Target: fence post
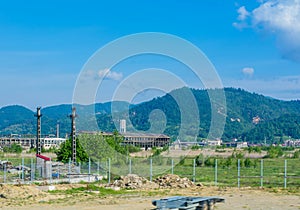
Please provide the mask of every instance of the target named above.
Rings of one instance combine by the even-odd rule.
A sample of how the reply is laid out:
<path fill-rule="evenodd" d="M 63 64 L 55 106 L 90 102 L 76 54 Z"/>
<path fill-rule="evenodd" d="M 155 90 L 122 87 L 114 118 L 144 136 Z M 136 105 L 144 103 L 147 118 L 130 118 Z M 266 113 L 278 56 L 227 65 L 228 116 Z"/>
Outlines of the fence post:
<path fill-rule="evenodd" d="M 129 174 L 132 174 L 132 159 L 130 157 L 129 162 Z"/>
<path fill-rule="evenodd" d="M 110 166 L 111 168 L 110 164 L 111 165 L 110 161 L 111 163 L 110 158 L 108 158 L 108 183 L 112 182 L 111 181 L 111 169 Z"/>
<path fill-rule="evenodd" d="M 31 184 L 33 181 L 34 171 L 33 164 L 33 160 L 31 157 L 31 167 L 30 180 Z"/>
<path fill-rule="evenodd" d="M 284 188 L 287 188 L 287 161 L 285 158 L 284 167 Z"/>
<path fill-rule="evenodd" d="M 263 185 L 263 159 L 261 159 L 261 170 L 260 174 L 261 172 L 260 177 L 260 185 L 262 189 Z"/>
<path fill-rule="evenodd" d="M 68 169 L 68 174 L 69 176 L 68 175 L 69 181 L 70 184 L 71 182 L 71 158 L 69 158 Z"/>
<path fill-rule="evenodd" d="M 100 174 L 100 164 L 98 159 L 97 164 L 97 173 L 99 177 Z"/>
<path fill-rule="evenodd" d="M 5 184 L 6 182 L 6 173 L 7 169 L 6 168 L 6 164 L 4 164 L 4 173 L 3 177 L 4 175 L 3 180 Z"/>
<path fill-rule="evenodd" d="M 174 172 L 174 160 L 172 158 L 171 163 L 171 173 L 173 176 Z"/>
<path fill-rule="evenodd" d="M 88 182 L 90 182 L 91 166 L 91 162 L 89 157 L 88 168 Z"/>
<path fill-rule="evenodd" d="M 22 158 L 22 167 L 21 165 L 22 169 L 22 182 L 24 185 L 24 179 L 25 181 L 24 176 L 24 158 Z"/>
<path fill-rule="evenodd" d="M 215 185 L 217 185 L 218 180 L 217 182 L 218 178 L 218 172 L 217 174 L 218 170 L 218 162 L 216 158 L 215 160 Z"/>
<path fill-rule="evenodd" d="M 52 159 L 50 157 L 50 184 L 52 184 Z"/>
<path fill-rule="evenodd" d="M 18 182 L 21 182 L 22 176 L 22 170 L 21 173 L 18 173 Z M 18 165 L 22 165 L 22 161 L 21 163 Z"/>
<path fill-rule="evenodd" d="M 240 188 L 240 159 L 238 159 L 238 188 Z"/>
<path fill-rule="evenodd" d="M 150 182 L 152 182 L 152 174 L 153 176 L 152 171 L 152 158 L 150 158 Z"/>
<path fill-rule="evenodd" d="M 58 172 L 57 177 L 58 181 L 60 178 L 60 166 L 58 166 L 58 171 L 57 174 Z"/>
<path fill-rule="evenodd" d="M 196 161 L 197 160 L 193 159 L 193 181 L 195 184 L 196 178 L 195 180 L 196 173 L 195 169 L 196 165 Z"/>

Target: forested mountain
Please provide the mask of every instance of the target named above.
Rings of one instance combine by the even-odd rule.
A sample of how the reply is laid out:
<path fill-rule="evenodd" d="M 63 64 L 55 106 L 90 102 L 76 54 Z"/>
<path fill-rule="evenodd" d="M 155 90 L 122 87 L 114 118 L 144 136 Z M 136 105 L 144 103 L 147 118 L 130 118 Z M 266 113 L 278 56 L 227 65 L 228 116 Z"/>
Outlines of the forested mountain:
<path fill-rule="evenodd" d="M 27 133 L 33 133 L 34 129 L 34 113 L 30 110 L 22 106 L 17 105 L 14 105 L 10 106 L 4 107 L 0 109 L 0 134 L 8 134 L 6 133 L 13 134 L 17 134 L 22 133 L 25 131 Z"/>
<path fill-rule="evenodd" d="M 192 136 L 197 132 L 198 140 L 207 137 L 211 122 L 211 113 L 214 108 L 217 114 L 226 116 L 226 124 L 222 139 L 226 141 L 232 141 L 233 139 L 244 140 L 252 143 L 256 143 L 264 141 L 271 142 L 275 142 L 282 141 L 285 136 L 289 136 L 293 138 L 300 138 L 300 101 L 284 101 L 245 91 L 241 89 L 227 88 L 224 89 L 226 100 L 226 108 L 218 104 L 218 100 L 210 102 L 209 93 L 214 94 L 221 90 L 201 90 L 182 88 L 173 91 L 165 95 L 137 105 L 133 106 L 125 102 L 113 102 L 114 111 L 112 116 L 111 108 L 112 104 L 110 103 L 97 104 L 88 106 L 76 105 L 78 117 L 77 118 L 77 130 L 90 130 L 113 131 L 118 128 L 120 119 L 127 119 L 127 130 L 131 131 L 135 130 L 150 130 L 152 132 L 162 132 L 170 136 L 174 139 L 178 136 L 180 131 L 184 130 L 184 135 L 180 134 L 182 138 Z M 0 127 L 1 135 L 7 135 L 12 133 L 25 134 L 34 134 L 36 129 L 34 112 L 21 106 L 8 106 L 0 109 Z M 48 107 L 42 109 L 42 134 L 55 134 L 56 128 L 56 123 L 60 124 L 61 137 L 70 132 L 70 122 L 69 115 L 71 111 L 71 105 L 59 105 Z M 187 100 L 192 96 L 188 94 L 192 94 L 195 103 L 197 107 L 193 106 L 193 100 Z M 199 114 L 200 124 L 197 116 Z M 197 123 L 193 122 L 198 119 Z M 130 107 L 129 111 L 125 111 Z"/>
<path fill-rule="evenodd" d="M 18 134 L 22 135 L 27 134 L 36 134 L 36 123 L 35 110 L 31 110 L 22 106 L 16 105 L 11 106 L 7 106 L 0 109 L 0 136 L 7 136 L 13 134 Z M 60 137 L 65 137 L 65 135 L 70 133 L 71 125 L 71 121 L 69 117 L 71 113 L 72 105 L 70 104 L 61 104 L 63 105 L 58 105 L 46 107 L 41 109 L 42 116 L 41 120 L 42 126 L 42 135 L 46 136 L 50 134 L 55 135 L 56 133 L 56 125 L 59 124 L 60 130 Z M 125 110 L 130 105 L 126 102 L 116 101 L 115 102 L 99 103 L 94 104 L 86 106 L 82 105 L 76 105 L 77 111 L 78 116 L 76 120 L 79 122 L 78 126 L 79 130 L 92 130 L 88 127 L 91 120 L 91 111 L 97 115 L 110 116 L 112 111 L 112 103 L 114 108 L 113 111 L 120 112 Z"/>
<path fill-rule="evenodd" d="M 261 142 L 266 140 L 268 143 L 277 141 L 285 136 L 290 136 L 294 138 L 300 138 L 300 101 L 284 101 L 245 91 L 241 89 L 225 88 L 226 104 L 227 111 L 225 128 L 222 139 L 226 141 L 231 141 L 235 139 L 256 143 Z M 180 109 L 170 95 L 180 95 L 187 91 L 183 88 L 172 92 L 162 97 L 154 99 L 148 102 L 138 105 L 131 110 L 131 120 L 136 127 L 144 130 L 149 129 L 148 117 L 153 109 L 162 109 L 168 119 L 165 133 L 172 136 L 177 136 L 180 128 Z M 209 98 L 208 92 L 204 90 L 191 90 L 196 99 L 199 111 L 200 121 L 200 127 L 199 138 L 203 138 L 207 137 L 211 121 L 211 111 L 212 107 Z M 212 91 L 220 91 L 218 90 L 209 90 Z M 193 109 L 190 113 L 194 113 Z"/>

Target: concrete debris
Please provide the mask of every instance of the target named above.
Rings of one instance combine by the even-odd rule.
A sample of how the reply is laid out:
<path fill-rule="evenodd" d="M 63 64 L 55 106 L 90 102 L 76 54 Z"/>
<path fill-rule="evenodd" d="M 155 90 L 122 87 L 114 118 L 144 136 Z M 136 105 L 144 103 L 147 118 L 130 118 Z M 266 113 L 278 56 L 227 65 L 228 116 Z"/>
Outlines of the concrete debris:
<path fill-rule="evenodd" d="M 20 171 L 23 169 L 25 172 L 30 172 L 31 170 L 31 168 L 25 166 L 19 165 L 20 166 L 15 166 L 14 168 Z"/>
<path fill-rule="evenodd" d="M 12 162 L 4 160 L 5 161 L 1 161 L 0 159 L 0 169 L 4 168 L 5 166 L 7 169 L 12 167 Z"/>
<path fill-rule="evenodd" d="M 120 179 L 114 181 L 114 183 L 108 187 L 117 188 L 134 189 L 151 189 L 158 188 L 158 185 L 155 183 L 149 181 L 145 178 L 144 177 L 140 177 L 137 175 L 133 174 L 129 174 L 126 176 L 121 176 Z"/>
<path fill-rule="evenodd" d="M 177 175 L 168 174 L 163 176 L 158 177 L 153 181 L 158 184 L 160 188 L 189 188 L 197 186 L 191 181 L 187 178 L 186 177 L 182 178 L 181 178 Z"/>
<path fill-rule="evenodd" d="M 157 178 L 153 180 L 153 182 L 148 181 L 146 178 L 133 174 L 130 174 L 126 176 L 122 176 L 112 184 L 108 186 L 112 188 L 113 189 L 118 189 L 122 188 L 129 189 L 144 189 L 173 188 L 192 188 L 198 186 L 202 186 L 202 184 L 198 184 L 196 185 L 191 181 L 187 178 L 180 178 L 179 176 L 170 174 L 165 175 Z"/>

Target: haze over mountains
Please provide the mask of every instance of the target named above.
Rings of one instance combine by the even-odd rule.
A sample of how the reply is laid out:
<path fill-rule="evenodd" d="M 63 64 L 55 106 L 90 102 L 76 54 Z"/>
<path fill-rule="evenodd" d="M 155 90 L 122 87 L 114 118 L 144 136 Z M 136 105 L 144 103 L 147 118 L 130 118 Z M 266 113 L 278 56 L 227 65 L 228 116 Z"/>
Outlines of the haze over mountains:
<path fill-rule="evenodd" d="M 206 138 L 209 131 L 211 120 L 211 112 L 215 107 L 210 102 L 207 90 L 198 90 L 185 88 L 181 88 L 165 95 L 137 105 L 131 105 L 125 102 L 115 102 L 99 103 L 87 106 L 76 105 L 78 115 L 77 122 L 77 131 L 87 131 L 98 130 L 110 132 L 114 131 L 119 125 L 117 120 L 128 118 L 132 122 L 128 124 L 127 130 L 132 132 L 133 128 L 140 130 L 146 130 L 150 129 L 151 132 L 159 131 L 171 136 L 173 140 L 177 138 L 180 130 L 182 117 L 181 113 L 182 109 L 171 96 L 176 95 L 184 98 L 188 91 L 192 92 L 198 106 L 198 110 L 196 110 L 200 117 L 200 123 L 195 126 L 192 119 L 195 114 L 195 110 L 188 110 L 185 114 L 189 115 L 190 123 L 185 123 L 184 128 L 188 139 L 189 133 L 198 132 L 198 141 L 202 138 Z M 286 138 L 300 138 L 300 101 L 284 101 L 271 98 L 239 89 L 229 88 L 224 88 L 227 107 L 225 130 L 221 138 L 225 141 L 230 141 L 236 139 L 253 143 L 259 143 L 265 141 L 269 143 L 276 142 L 281 142 Z M 33 111 L 18 105 L 2 107 L 0 110 L 0 135 L 21 134 L 35 134 L 36 130 L 36 119 Z M 42 108 L 42 134 L 47 135 L 56 133 L 56 124 L 60 123 L 60 136 L 63 137 L 70 132 L 70 122 L 69 115 L 71 111 L 72 104 L 64 104 Z M 150 125 L 149 119 L 149 115 L 152 120 Z M 111 110 L 113 104 L 113 114 Z M 212 91 L 221 91 L 219 90 L 209 90 Z"/>

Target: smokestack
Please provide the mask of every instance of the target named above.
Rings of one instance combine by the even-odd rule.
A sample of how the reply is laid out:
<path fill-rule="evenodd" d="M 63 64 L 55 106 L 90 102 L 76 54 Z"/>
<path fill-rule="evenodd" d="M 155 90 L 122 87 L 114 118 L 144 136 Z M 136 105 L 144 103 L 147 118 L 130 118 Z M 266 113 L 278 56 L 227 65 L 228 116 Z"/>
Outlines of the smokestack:
<path fill-rule="evenodd" d="M 126 121 L 127 120 L 124 119 L 120 120 L 120 133 L 126 133 Z"/>
<path fill-rule="evenodd" d="M 56 137 L 59 138 L 59 122 L 57 122 L 56 129 Z"/>

